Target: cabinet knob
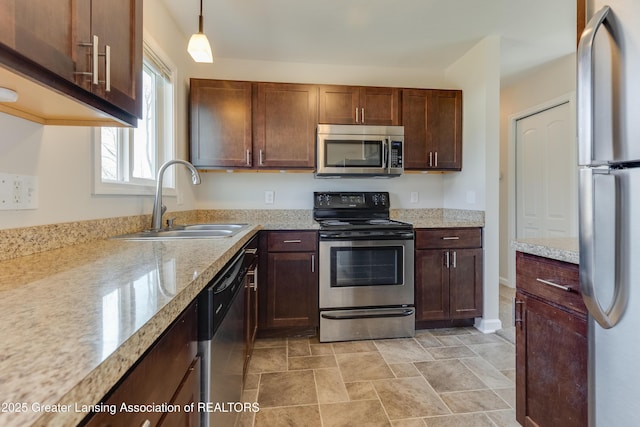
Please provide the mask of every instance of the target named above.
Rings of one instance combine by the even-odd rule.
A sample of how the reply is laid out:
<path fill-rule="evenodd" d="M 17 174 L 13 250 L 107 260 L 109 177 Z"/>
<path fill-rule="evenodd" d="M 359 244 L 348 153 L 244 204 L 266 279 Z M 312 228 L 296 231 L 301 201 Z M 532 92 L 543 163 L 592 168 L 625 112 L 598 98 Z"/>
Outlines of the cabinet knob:
<path fill-rule="evenodd" d="M 147 419 L 141 424 L 141 426 L 139 427 L 151 427 L 151 421 Z"/>

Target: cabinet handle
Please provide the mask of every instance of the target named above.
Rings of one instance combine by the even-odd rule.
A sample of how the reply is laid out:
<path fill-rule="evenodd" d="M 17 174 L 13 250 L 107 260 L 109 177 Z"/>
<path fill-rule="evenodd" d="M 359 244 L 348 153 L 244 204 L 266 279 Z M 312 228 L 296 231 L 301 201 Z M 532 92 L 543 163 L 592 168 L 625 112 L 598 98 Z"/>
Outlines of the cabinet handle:
<path fill-rule="evenodd" d="M 259 151 L 259 165 L 262 166 L 263 164 L 263 152 L 261 148 Z"/>
<path fill-rule="evenodd" d="M 254 269 L 248 272 L 247 275 L 250 279 L 248 284 L 248 288 L 252 289 L 255 291 L 259 290 L 258 289 L 258 268 L 257 265 Z"/>
<path fill-rule="evenodd" d="M 455 250 L 453 253 L 453 268 L 457 268 L 457 253 Z"/>
<path fill-rule="evenodd" d="M 355 108 L 355 123 L 359 123 L 359 117 L 358 108 Z"/>
<path fill-rule="evenodd" d="M 445 264 L 447 269 L 450 268 L 450 255 L 448 251 L 445 254 Z"/>
<path fill-rule="evenodd" d="M 365 112 L 364 108 L 361 108 L 361 120 L 362 124 L 365 124 Z"/>
<path fill-rule="evenodd" d="M 255 255 L 257 252 L 257 248 L 249 248 L 245 249 L 245 254 Z"/>
<path fill-rule="evenodd" d="M 141 424 L 141 427 L 151 427 L 151 421 L 147 419 Z"/>
<path fill-rule="evenodd" d="M 433 153 L 431 152 L 429 152 L 429 167 L 432 167 L 433 165 Z"/>
<path fill-rule="evenodd" d="M 250 159 L 250 151 L 248 148 L 246 151 L 246 164 L 247 166 L 251 166 Z"/>
<path fill-rule="evenodd" d="M 550 286 L 563 290 L 567 292 L 571 292 L 573 288 L 561 285 L 560 285 L 550 281 L 538 278 L 536 278 L 536 281 L 544 284 Z"/>
<path fill-rule="evenodd" d="M 458 240 L 461 238 L 458 236 L 445 236 L 447 237 L 442 237 L 442 240 Z"/>
<path fill-rule="evenodd" d="M 438 165 L 438 153 L 436 150 L 435 155 L 435 167 L 439 166 Z"/>
<path fill-rule="evenodd" d="M 73 72 L 77 75 L 91 76 L 91 82 L 94 86 L 98 84 L 98 56 L 99 58 L 98 48 L 99 40 L 97 35 L 92 35 L 92 42 L 87 42 L 79 43 L 80 46 L 87 47 L 91 47 L 92 49 L 91 59 L 92 61 L 91 71 L 79 72 Z"/>
<path fill-rule="evenodd" d="M 520 328 L 522 328 L 523 322 L 521 309 L 519 310 L 518 311 L 518 306 L 523 307 L 521 306 L 525 303 L 523 301 L 519 301 L 514 296 L 513 301 L 513 311 L 514 325 L 515 327 L 520 326 Z"/>
<path fill-rule="evenodd" d="M 313 253 L 311 256 L 311 272 L 314 273 L 315 273 L 315 256 Z"/>
<path fill-rule="evenodd" d="M 101 83 L 105 83 L 105 91 L 110 93 L 111 87 L 111 55 L 110 53 L 111 49 L 109 45 L 105 45 L 105 53 L 98 55 L 105 57 L 105 80 L 97 82 Z M 97 78 L 97 71 L 96 76 Z M 97 65 L 97 60 L 96 63 Z"/>
<path fill-rule="evenodd" d="M 299 243 L 303 242 L 299 239 L 296 239 L 292 240 L 284 240 L 283 243 Z"/>

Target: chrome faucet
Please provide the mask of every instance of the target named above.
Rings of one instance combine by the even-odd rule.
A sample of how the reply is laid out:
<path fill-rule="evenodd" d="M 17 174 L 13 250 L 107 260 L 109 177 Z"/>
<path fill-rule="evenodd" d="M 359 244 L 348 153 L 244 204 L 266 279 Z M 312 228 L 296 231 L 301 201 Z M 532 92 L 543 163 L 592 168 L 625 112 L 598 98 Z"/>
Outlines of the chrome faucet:
<path fill-rule="evenodd" d="M 175 164 L 183 164 L 191 170 L 193 184 L 197 185 L 201 182 L 199 174 L 195 167 L 190 163 L 186 161 L 178 159 L 166 161 L 159 169 L 158 172 L 154 205 L 152 214 L 151 231 L 157 231 L 162 229 L 162 215 L 165 213 L 166 209 L 162 202 L 162 185 L 164 173 L 168 166 Z"/>

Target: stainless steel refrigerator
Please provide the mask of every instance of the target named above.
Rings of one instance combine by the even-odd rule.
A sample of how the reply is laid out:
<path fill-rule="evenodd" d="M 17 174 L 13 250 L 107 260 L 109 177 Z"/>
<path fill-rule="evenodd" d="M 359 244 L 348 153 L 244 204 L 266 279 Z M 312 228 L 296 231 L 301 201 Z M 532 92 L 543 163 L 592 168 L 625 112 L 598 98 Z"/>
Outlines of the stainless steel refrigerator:
<path fill-rule="evenodd" d="M 582 293 L 589 312 L 589 426 L 594 427 L 615 427 L 638 426 L 640 413 L 640 2 L 636 0 L 587 0 L 587 14 L 591 17 L 578 46 L 577 104 L 578 118 L 580 277 Z"/>

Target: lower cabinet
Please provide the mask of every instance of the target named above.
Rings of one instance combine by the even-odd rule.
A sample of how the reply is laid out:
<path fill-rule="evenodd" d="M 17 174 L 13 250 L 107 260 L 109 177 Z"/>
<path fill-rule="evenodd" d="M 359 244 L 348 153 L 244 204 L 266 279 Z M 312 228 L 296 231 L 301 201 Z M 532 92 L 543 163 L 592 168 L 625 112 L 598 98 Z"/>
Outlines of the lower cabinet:
<path fill-rule="evenodd" d="M 516 344 L 516 419 L 522 426 L 559 427 L 582 427 L 588 425 L 587 400 L 587 378 L 588 354 L 586 309 L 582 301 L 578 281 L 578 265 L 548 259 L 518 252 L 516 259 L 516 281 L 517 287 L 515 304 Z"/>
<path fill-rule="evenodd" d="M 319 319 L 318 301 L 317 242 L 317 231 L 268 231 L 261 235 L 260 251 L 261 257 L 261 282 L 265 285 L 260 288 L 259 299 L 259 328 L 261 332 L 280 330 L 293 328 L 298 329 L 317 328 Z"/>
<path fill-rule="evenodd" d="M 198 413 L 185 414 L 183 410 L 185 404 L 197 402 L 200 396 L 200 360 L 197 356 L 197 325 L 196 304 L 191 304 L 137 363 L 111 391 L 102 402 L 107 405 L 116 405 L 117 411 L 115 415 L 105 412 L 89 415 L 84 424 L 91 427 L 159 425 L 177 427 L 192 427 L 200 425 Z M 140 405 L 157 404 L 180 405 L 181 410 L 176 413 L 131 410 L 122 412 L 121 407 L 123 403 L 127 405 Z"/>
<path fill-rule="evenodd" d="M 482 316 L 483 264 L 482 233 L 481 228 L 453 228 L 449 229 L 416 229 L 415 274 L 415 293 L 416 321 L 445 321 L 461 319 L 470 319 Z"/>

